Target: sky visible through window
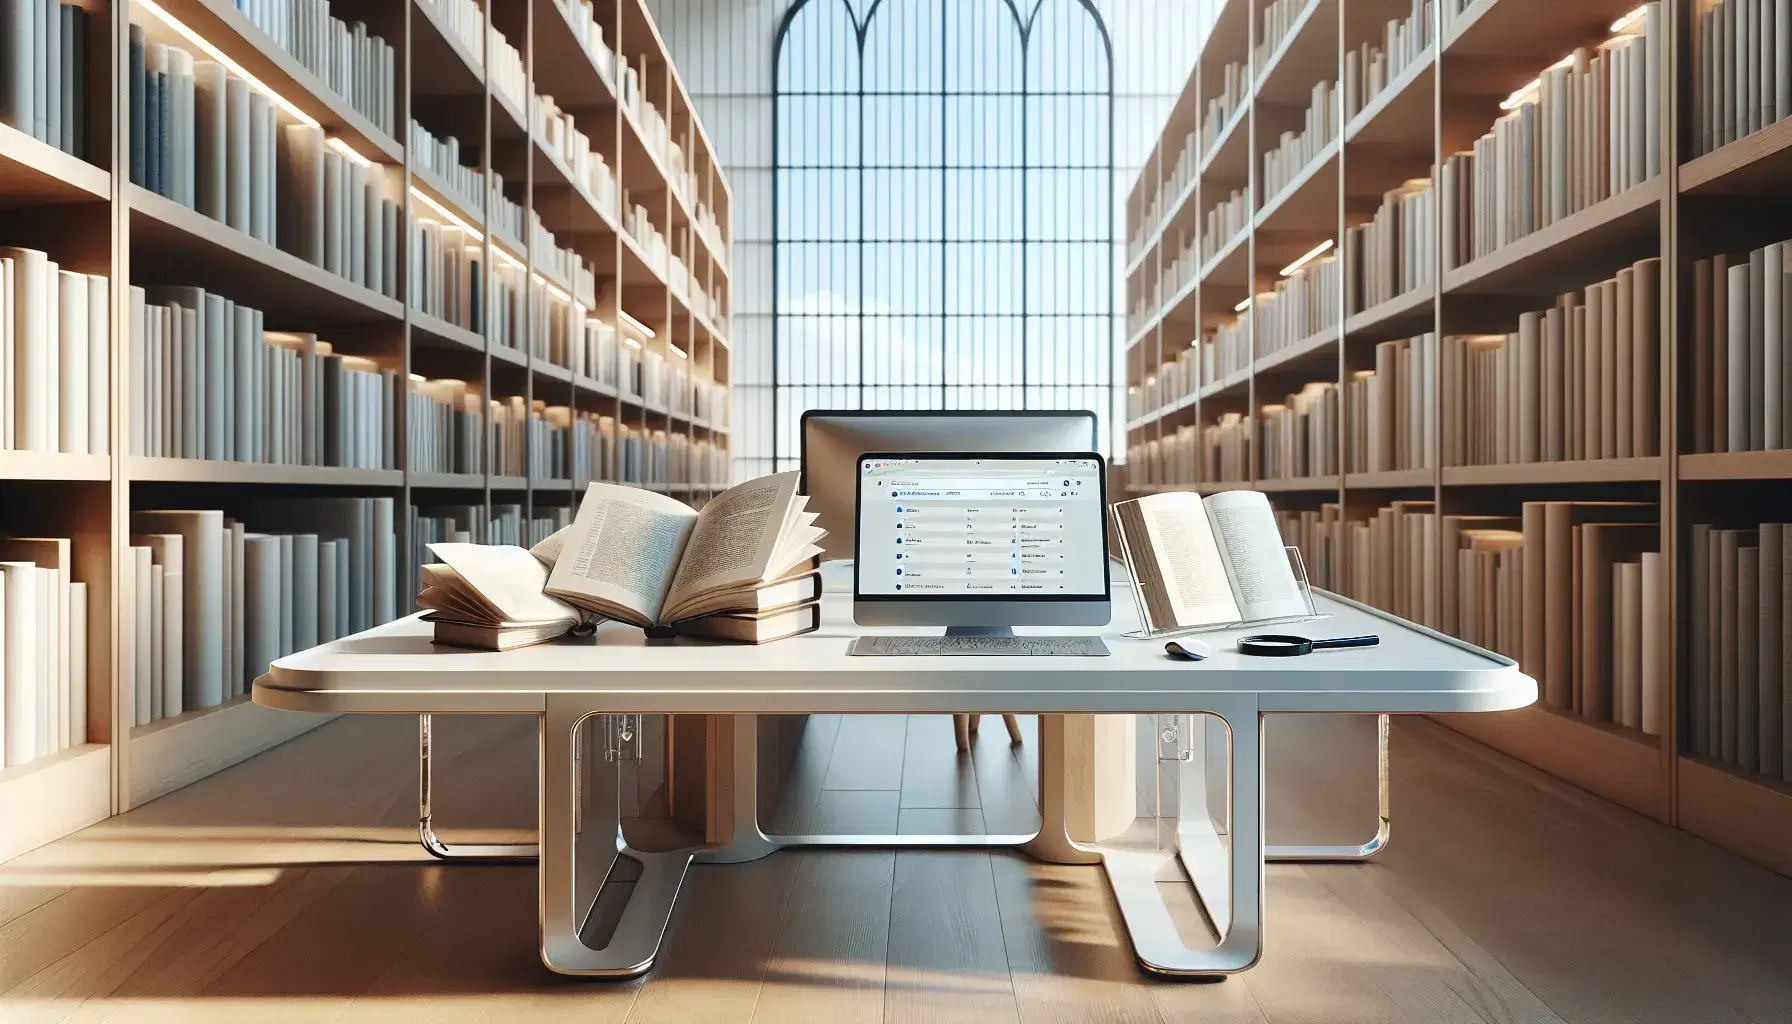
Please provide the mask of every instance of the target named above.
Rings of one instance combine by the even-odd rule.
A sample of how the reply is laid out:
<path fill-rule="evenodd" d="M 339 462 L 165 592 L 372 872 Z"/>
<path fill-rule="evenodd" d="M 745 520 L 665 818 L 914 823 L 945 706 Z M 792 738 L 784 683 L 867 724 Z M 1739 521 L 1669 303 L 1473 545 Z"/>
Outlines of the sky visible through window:
<path fill-rule="evenodd" d="M 778 47 L 775 137 L 775 387 L 779 466 L 794 464 L 799 415 L 810 408 L 1065 408 L 1094 410 L 1102 418 L 1104 447 L 1111 403 L 1114 230 L 1111 55 L 1099 16 L 1079 0 L 808 0 L 794 7 Z"/>

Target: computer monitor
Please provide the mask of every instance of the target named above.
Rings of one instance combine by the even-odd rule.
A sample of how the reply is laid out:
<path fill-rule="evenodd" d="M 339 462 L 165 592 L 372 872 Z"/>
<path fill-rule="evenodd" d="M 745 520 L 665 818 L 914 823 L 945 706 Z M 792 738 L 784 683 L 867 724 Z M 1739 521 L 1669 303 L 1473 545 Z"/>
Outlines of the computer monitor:
<path fill-rule="evenodd" d="M 801 490 L 810 497 L 808 509 L 818 513 L 817 524 L 829 532 L 822 543 L 825 559 L 853 558 L 856 470 L 859 455 L 869 452 L 956 452 L 979 451 L 1083 453 L 1097 450 L 1097 421 L 1094 412 L 1037 410 L 995 411 L 862 411 L 810 410 L 801 416 Z"/>
<path fill-rule="evenodd" d="M 1096 453 L 936 452 L 931 453 L 865 453 L 857 461 L 854 585 L 854 621 L 866 625 L 947 625 L 951 634 L 1000 632 L 1017 625 L 1105 625 L 1111 617 L 1106 528 L 1106 466 Z"/>

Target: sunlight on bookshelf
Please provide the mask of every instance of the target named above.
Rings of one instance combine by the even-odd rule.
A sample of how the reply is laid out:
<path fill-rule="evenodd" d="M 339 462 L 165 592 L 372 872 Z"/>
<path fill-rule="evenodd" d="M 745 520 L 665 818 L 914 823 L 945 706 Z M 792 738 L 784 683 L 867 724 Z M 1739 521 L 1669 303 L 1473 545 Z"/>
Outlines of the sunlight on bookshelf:
<path fill-rule="evenodd" d="M 1260 29 L 1253 64 L 1256 69 L 1264 68 L 1293 30 L 1300 17 L 1309 6 L 1316 6 L 1319 0 L 1271 0 L 1260 10 Z"/>
<path fill-rule="evenodd" d="M 1364 312 L 1380 304 L 1432 285 L 1437 222 L 1430 179 L 1412 179 L 1385 193 L 1381 203 L 1368 222 L 1347 229 L 1346 262 L 1350 272 L 1344 288 L 1350 313 Z"/>
<path fill-rule="evenodd" d="M 1339 298 L 1344 267 L 1328 239 L 1322 246 L 1309 252 L 1302 260 L 1286 269 L 1271 291 L 1260 293 L 1253 299 L 1252 312 L 1258 323 L 1256 350 L 1259 359 L 1336 329 L 1341 319 Z"/>

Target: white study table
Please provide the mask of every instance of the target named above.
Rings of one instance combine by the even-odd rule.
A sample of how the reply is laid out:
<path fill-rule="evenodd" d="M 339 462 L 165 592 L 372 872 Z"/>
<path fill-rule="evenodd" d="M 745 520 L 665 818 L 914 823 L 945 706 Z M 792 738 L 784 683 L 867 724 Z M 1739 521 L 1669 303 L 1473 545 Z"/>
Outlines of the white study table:
<path fill-rule="evenodd" d="M 1115 622 L 1104 628 L 1018 631 L 1101 634 L 1113 655 L 1100 658 L 948 657 L 867 658 L 846 655 L 849 637 L 872 631 L 852 625 L 849 596 L 825 594 L 822 631 L 759 647 L 645 640 L 639 629 L 605 623 L 596 638 L 571 639 L 501 654 L 433 647 L 428 624 L 413 616 L 279 660 L 254 685 L 255 702 L 274 708 L 316 713 L 529 714 L 540 718 L 540 952 L 545 965 L 562 973 L 627 976 L 650 969 L 690 862 L 746 862 L 792 845 L 1012 845 L 1046 862 L 1103 865 L 1142 967 L 1169 975 L 1221 975 L 1249 969 L 1261 956 L 1264 885 L 1262 721 L 1264 715 L 1482 712 L 1515 709 L 1535 702 L 1537 685 L 1509 659 L 1344 599 L 1316 593 L 1323 620 L 1274 628 L 1318 637 L 1378 633 L 1381 646 L 1287 658 L 1245 657 L 1232 644 L 1249 629 L 1204 635 L 1214 655 L 1200 664 L 1171 660 L 1158 642 L 1122 636 L 1136 625 L 1135 603 L 1123 588 L 1114 595 Z M 1033 836 L 766 836 L 757 825 L 757 714 L 1039 713 L 1041 831 Z M 1228 730 L 1229 836 L 1207 812 L 1200 766 L 1185 760 L 1175 850 L 1170 854 L 1078 844 L 1065 831 L 1064 714 L 1211 714 Z M 620 726 L 639 714 L 734 714 L 733 838 L 719 845 L 654 854 L 628 849 L 620 830 Z M 1169 855 L 1179 859 L 1221 939 L 1216 947 L 1191 951 L 1180 939 L 1155 882 Z M 580 937 L 600 887 L 622 857 L 640 864 L 641 874 L 605 947 L 594 950 Z M 581 753 L 578 727 L 594 715 L 604 746 Z"/>

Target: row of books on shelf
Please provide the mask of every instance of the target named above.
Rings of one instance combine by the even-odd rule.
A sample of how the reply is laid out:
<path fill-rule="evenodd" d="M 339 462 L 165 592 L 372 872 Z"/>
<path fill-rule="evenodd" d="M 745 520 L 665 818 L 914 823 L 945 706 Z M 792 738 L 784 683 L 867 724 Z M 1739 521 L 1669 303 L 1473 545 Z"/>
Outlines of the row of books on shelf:
<path fill-rule="evenodd" d="M 1542 701 L 1550 707 L 1657 736 L 1661 731 L 1665 691 L 1671 675 L 1665 640 L 1669 632 L 1665 565 L 1659 552 L 1658 508 L 1648 503 L 1547 501 L 1523 502 L 1520 515 L 1440 515 L 1431 501 L 1398 501 L 1367 513 L 1344 511 L 1330 502 L 1319 509 L 1278 513 L 1285 541 L 1300 546 L 1314 583 L 1508 656 L 1538 682 Z"/>
<path fill-rule="evenodd" d="M 218 510 L 132 512 L 129 571 L 120 570 L 121 680 L 131 688 L 136 726 L 215 706 L 243 695 L 274 659 L 396 618 L 397 552 L 393 498 L 287 498 L 252 510 L 239 520 Z"/>
<path fill-rule="evenodd" d="M 1442 369 L 1441 393 L 1446 410 L 1445 465 L 1482 465 L 1651 456 L 1658 452 L 1658 413 L 1660 260 L 1651 257 L 1581 291 L 1562 295 L 1550 309 L 1521 314 L 1518 331 L 1504 335 L 1448 338 Z"/>
<path fill-rule="evenodd" d="M 1325 79 L 1312 86 L 1300 129 L 1282 131 L 1277 137 L 1276 145 L 1263 153 L 1261 167 L 1262 195 L 1268 200 L 1277 197 L 1309 167 L 1341 133 L 1342 126 L 1336 82 Z"/>
<path fill-rule="evenodd" d="M 1345 296 L 1350 313 L 1361 312 L 1432 284 L 1437 228 L 1434 194 L 1429 179 L 1413 179 L 1386 193 L 1376 211 L 1366 223 L 1348 228 L 1345 240 L 1346 262 Z"/>
<path fill-rule="evenodd" d="M 1423 59 L 1436 37 L 1437 13 L 1433 0 L 1411 0 L 1411 6 L 1406 18 L 1386 20 L 1379 41 L 1366 41 L 1345 53 L 1342 77 L 1344 120 L 1348 122 L 1377 99 L 1390 85 Z"/>
<path fill-rule="evenodd" d="M 131 288 L 130 339 L 130 452 L 145 456 L 375 469 L 397 469 L 396 411 L 398 372 L 371 359 L 339 353 L 314 334 L 264 331 L 262 312 L 196 287 Z"/>
<path fill-rule="evenodd" d="M 0 767 L 12 768 L 87 742 L 89 638 L 89 616 L 103 615 L 103 609 L 89 608 L 89 581 L 78 580 L 70 540 L 59 538 L 8 538 L 0 538 Z"/>
<path fill-rule="evenodd" d="M 50 0 L 13 0 L 0 9 L 0 121 L 38 140 L 80 158 L 88 157 L 88 38 L 92 30 L 87 12 L 81 5 Z"/>
<path fill-rule="evenodd" d="M 665 237 L 654 222 L 646 208 L 639 204 L 629 204 L 626 208 L 622 223 L 623 229 L 640 247 L 649 265 L 663 277 L 668 273 L 667 264 L 670 251 Z"/>
<path fill-rule="evenodd" d="M 1335 476 L 1338 471 L 1340 450 L 1337 426 L 1341 421 L 1339 388 L 1333 382 L 1310 382 L 1278 403 L 1264 404 L 1259 411 L 1260 479 L 1288 479 L 1318 476 Z"/>
<path fill-rule="evenodd" d="M 369 33 L 366 26 L 358 21 L 350 23 L 334 17 L 329 0 L 234 0 L 236 7 L 319 80 L 389 136 L 395 132 L 395 51 L 392 45 Z"/>
<path fill-rule="evenodd" d="M 534 108 L 535 131 L 545 147 L 566 166 L 576 184 L 590 196 L 600 211 L 613 218 L 617 215 L 619 199 L 617 178 L 601 152 L 594 148 L 590 137 L 578 128 L 572 113 L 561 109 L 551 96 L 538 94 Z"/>
<path fill-rule="evenodd" d="M 1721 254 L 1694 263 L 1689 307 L 1692 320 L 1693 446 L 1697 452 L 1726 452 L 1773 450 L 1792 447 L 1792 362 L 1783 351 L 1792 340 L 1792 242 L 1781 242 L 1745 253 Z"/>
<path fill-rule="evenodd" d="M 1660 73 L 1665 30 L 1659 2 L 1640 7 L 1641 15 L 1621 21 L 1618 33 L 1595 49 L 1579 48 L 1505 101 L 1506 113 L 1467 151 L 1448 157 L 1440 178 L 1444 207 L 1442 243 L 1446 269 L 1465 265 L 1540 229 L 1656 177 L 1661 169 Z"/>
<path fill-rule="evenodd" d="M 1168 204 L 1180 196 L 1194 179 L 1199 161 L 1199 135 L 1195 131 L 1185 134 L 1181 148 L 1173 154 L 1166 150 L 1159 158 L 1171 168 L 1157 186 L 1140 220 L 1138 232 L 1129 244 L 1129 258 L 1135 258 L 1149 241 L 1149 235 L 1161 221 L 1167 211 Z"/>
<path fill-rule="evenodd" d="M 493 91 L 521 120 L 528 96 L 528 77 L 521 53 L 497 27 L 488 25 L 487 44 L 487 77 Z"/>
<path fill-rule="evenodd" d="M 1745 137 L 1792 115 L 1792 0 L 1716 0 L 1697 15 L 1692 50 L 1695 56 L 1691 113 L 1693 122 L 1692 139 L 1696 153 L 1701 155 Z"/>
<path fill-rule="evenodd" d="M 571 249 L 560 245 L 555 235 L 541 221 L 538 213 L 531 208 L 526 214 L 530 229 L 531 253 L 536 273 L 544 273 L 563 283 L 573 298 L 589 307 L 595 305 L 596 279 L 594 270 Z"/>
<path fill-rule="evenodd" d="M 1177 294 L 1195 279 L 1201 267 L 1202 257 L 1194 235 L 1184 230 L 1178 229 L 1173 237 L 1165 237 L 1166 252 L 1175 252 L 1176 256 L 1172 259 L 1157 278 L 1149 300 L 1139 311 L 1141 318 L 1162 307 L 1172 296 Z"/>
<path fill-rule="evenodd" d="M 467 166 L 462 163 L 463 151 L 459 139 L 451 135 L 437 137 L 414 119 L 410 124 L 410 147 L 408 154 L 413 169 L 420 167 L 430 171 L 466 210 L 483 211 L 485 205 L 486 183 L 485 173 L 478 166 Z M 493 169 L 492 182 L 497 191 L 502 191 L 502 176 Z"/>
<path fill-rule="evenodd" d="M 1254 295 L 1250 309 L 1257 325 L 1256 352 L 1258 358 L 1266 357 L 1326 332 L 1334 332 L 1342 319 L 1340 297 L 1343 268 L 1334 251 L 1310 259 L 1291 272 L 1279 277 L 1271 290 Z"/>
<path fill-rule="evenodd" d="M 1199 153 L 1204 154 L 1212 152 L 1221 132 L 1231 123 L 1244 103 L 1250 87 L 1246 66 L 1237 62 L 1230 62 L 1221 69 L 1218 76 L 1219 81 L 1213 95 L 1205 97 L 1199 133 Z"/>
<path fill-rule="evenodd" d="M 1345 406 L 1352 411 L 1344 463 L 1348 472 L 1384 472 L 1435 467 L 1438 442 L 1434 427 L 1438 410 L 1432 396 L 1439 352 L 1435 335 L 1429 334 L 1376 344 L 1373 368 L 1353 372 L 1345 386 Z"/>
<path fill-rule="evenodd" d="M 695 202 L 692 214 L 693 227 L 697 235 L 703 238 L 717 258 L 724 262 L 728 261 L 727 245 L 720 222 L 707 202 L 700 199 Z M 720 319 L 713 315 L 711 319 Z"/>
<path fill-rule="evenodd" d="M 142 26 L 132 25 L 130 59 L 130 174 L 133 182 L 245 234 L 388 297 L 397 297 L 398 199 L 391 169 L 327 144 L 321 128 L 286 118 L 269 96 L 214 61 L 196 61 L 181 47 L 148 42 Z"/>
<path fill-rule="evenodd" d="M 0 449 L 104 455 L 110 451 L 110 291 L 107 277 L 65 271 L 40 250 L 0 246 Z"/>
<path fill-rule="evenodd" d="M 1203 215 L 1199 240 L 1202 266 L 1211 261 L 1229 244 L 1244 231 L 1250 220 L 1250 193 L 1248 188 L 1233 189 L 1225 198 L 1219 200 Z"/>
<path fill-rule="evenodd" d="M 1311 4 L 1313 0 L 1270 0 L 1260 11 L 1259 29 L 1252 64 L 1255 69 L 1265 68 L 1280 46 L 1288 37 L 1302 14 Z"/>
<path fill-rule="evenodd" d="M 1736 530 L 1703 523 L 1691 528 L 1688 619 L 1691 643 L 1685 748 L 1693 754 L 1715 759 L 1770 779 L 1792 781 L 1792 524 L 1763 523 Z"/>

